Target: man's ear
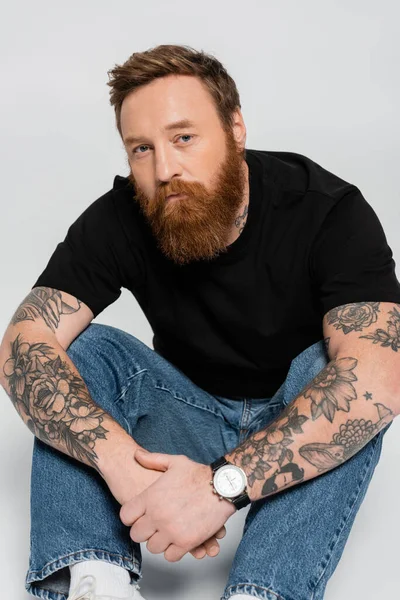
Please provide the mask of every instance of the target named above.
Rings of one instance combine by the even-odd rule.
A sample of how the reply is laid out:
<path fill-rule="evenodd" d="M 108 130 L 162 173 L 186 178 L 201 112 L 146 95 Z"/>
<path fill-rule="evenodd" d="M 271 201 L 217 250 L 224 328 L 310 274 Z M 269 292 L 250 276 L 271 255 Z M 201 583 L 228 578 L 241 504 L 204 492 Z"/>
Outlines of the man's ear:
<path fill-rule="evenodd" d="M 239 108 L 234 111 L 232 118 L 233 128 L 233 134 L 236 141 L 239 146 L 242 150 L 245 148 L 247 132 L 242 113 Z"/>

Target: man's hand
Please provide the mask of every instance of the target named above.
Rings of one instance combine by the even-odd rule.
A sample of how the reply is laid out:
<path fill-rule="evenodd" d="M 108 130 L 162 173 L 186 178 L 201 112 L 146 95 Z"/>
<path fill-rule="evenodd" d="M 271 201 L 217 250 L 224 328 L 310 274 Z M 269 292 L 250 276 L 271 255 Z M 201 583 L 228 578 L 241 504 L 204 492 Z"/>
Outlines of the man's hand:
<path fill-rule="evenodd" d="M 138 448 L 138 445 L 129 447 L 119 454 L 118 458 L 113 461 L 113 465 L 104 477 L 111 492 L 118 502 L 123 505 L 140 494 L 156 481 L 163 475 L 164 470 L 157 470 L 153 467 L 147 468 L 139 464 L 134 458 L 135 452 Z M 201 544 L 191 550 L 191 554 L 197 559 L 201 559 L 206 556 L 215 557 L 219 552 L 219 544 L 217 540 L 223 538 L 226 534 L 226 529 L 223 527 L 212 536 Z"/>
<path fill-rule="evenodd" d="M 147 549 L 154 554 L 164 552 L 165 559 L 171 562 L 180 560 L 187 552 L 192 550 L 219 532 L 227 520 L 237 510 L 233 504 L 225 500 L 220 501 L 213 492 L 209 483 L 211 479 L 211 470 L 209 466 L 195 462 L 183 455 L 171 455 L 137 450 L 134 457 L 143 467 L 164 471 L 163 475 L 148 488 L 124 504 L 120 511 L 121 521 L 126 525 L 131 525 L 130 536 L 134 542 L 143 542 L 147 540 Z"/>

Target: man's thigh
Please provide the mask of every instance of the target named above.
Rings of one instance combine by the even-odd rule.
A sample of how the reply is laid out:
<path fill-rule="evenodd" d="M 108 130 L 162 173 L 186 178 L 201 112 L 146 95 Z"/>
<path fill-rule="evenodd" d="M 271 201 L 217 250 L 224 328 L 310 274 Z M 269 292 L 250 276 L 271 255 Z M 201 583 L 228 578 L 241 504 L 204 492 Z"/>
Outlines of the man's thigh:
<path fill-rule="evenodd" d="M 199 462 L 210 462 L 238 444 L 243 402 L 226 399 L 221 401 L 198 386 L 179 369 L 131 334 L 110 326 L 91 324 L 69 347 L 68 352 L 86 383 L 93 399 L 122 425 L 133 438 L 147 450 L 175 454 L 183 454 Z"/>

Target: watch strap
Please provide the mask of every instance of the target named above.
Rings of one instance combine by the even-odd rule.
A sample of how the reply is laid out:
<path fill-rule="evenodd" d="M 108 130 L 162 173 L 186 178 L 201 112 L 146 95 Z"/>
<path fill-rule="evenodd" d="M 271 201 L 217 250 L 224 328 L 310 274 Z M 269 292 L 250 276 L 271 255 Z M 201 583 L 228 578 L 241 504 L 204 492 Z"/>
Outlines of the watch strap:
<path fill-rule="evenodd" d="M 214 474 L 216 470 L 225 465 L 232 464 L 228 462 L 224 456 L 218 458 L 214 461 L 210 465 L 213 471 Z"/>

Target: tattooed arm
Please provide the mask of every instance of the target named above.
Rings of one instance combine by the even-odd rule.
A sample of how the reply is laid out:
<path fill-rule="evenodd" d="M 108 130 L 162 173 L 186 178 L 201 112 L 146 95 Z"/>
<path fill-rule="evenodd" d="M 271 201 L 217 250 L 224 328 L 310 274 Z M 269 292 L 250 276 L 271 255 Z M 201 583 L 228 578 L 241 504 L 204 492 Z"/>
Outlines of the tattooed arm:
<path fill-rule="evenodd" d="M 51 288 L 37 287 L 32 290 L 17 309 L 4 335 L 0 349 L 0 382 L 10 398 L 19 415 L 32 433 L 45 443 L 94 468 L 106 481 L 117 499 L 122 494 L 118 482 L 113 480 L 113 472 L 122 480 L 126 474 L 118 470 L 118 466 L 123 467 L 139 446 L 129 434 L 106 412 L 93 401 L 83 380 L 65 350 L 71 342 L 93 320 L 93 313 L 87 306 L 69 294 Z M 136 473 L 140 470 L 137 466 Z"/>
<path fill-rule="evenodd" d="M 355 454 L 366 444 L 400 412 L 400 306 L 382 302 L 362 302 L 340 306 L 330 311 L 323 318 L 323 331 L 330 362 L 317 375 L 268 427 L 255 433 L 224 457 L 239 466 L 246 472 L 248 480 L 248 494 L 251 500 L 257 500 L 317 476 L 338 466 Z"/>
<path fill-rule="evenodd" d="M 69 345 L 86 326 L 90 323 L 94 316 L 91 310 L 83 303 L 73 296 L 57 289 L 46 287 L 34 287 L 21 303 L 11 319 L 10 324 L 15 325 L 22 323 L 33 328 L 36 324 L 43 325 L 47 325 L 48 330 L 53 332 L 61 345 L 66 350 Z M 67 318 L 62 315 L 72 315 Z"/>

